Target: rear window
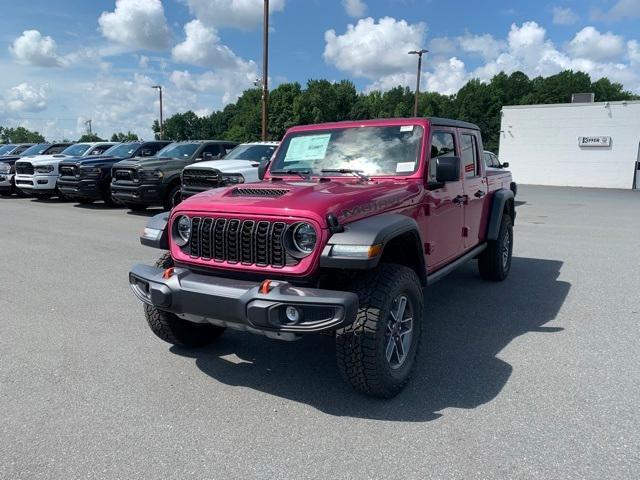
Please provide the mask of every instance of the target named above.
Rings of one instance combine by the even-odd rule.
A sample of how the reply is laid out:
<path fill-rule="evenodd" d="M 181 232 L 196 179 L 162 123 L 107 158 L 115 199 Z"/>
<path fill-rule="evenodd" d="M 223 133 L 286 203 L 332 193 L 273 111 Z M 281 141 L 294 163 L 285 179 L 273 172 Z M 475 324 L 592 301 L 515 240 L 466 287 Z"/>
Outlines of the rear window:
<path fill-rule="evenodd" d="M 477 148 L 475 136 L 468 134 L 462 134 L 461 137 L 462 162 L 465 178 L 471 178 L 478 175 Z"/>

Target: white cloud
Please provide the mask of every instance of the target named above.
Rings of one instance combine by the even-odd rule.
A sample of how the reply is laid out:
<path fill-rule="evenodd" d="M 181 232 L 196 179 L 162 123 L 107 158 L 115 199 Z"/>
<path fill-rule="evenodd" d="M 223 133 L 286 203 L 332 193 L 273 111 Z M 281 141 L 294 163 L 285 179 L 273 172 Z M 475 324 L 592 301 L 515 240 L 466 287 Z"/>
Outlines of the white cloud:
<path fill-rule="evenodd" d="M 373 18 L 369 18 L 358 20 L 356 25 L 349 24 L 344 34 L 338 35 L 333 29 L 325 32 L 325 47 L 323 55 L 325 61 L 342 71 L 357 76 L 373 79 L 377 79 L 381 76 L 388 75 L 408 70 L 415 64 L 415 57 L 408 55 L 407 52 L 420 48 L 424 42 L 426 27 L 425 23 L 410 24 L 403 20 L 399 20 L 389 17 L 382 18 L 376 23 Z"/>
<path fill-rule="evenodd" d="M 198 20 L 193 20 L 186 24 L 184 28 L 186 36 L 185 40 L 174 47 L 172 51 L 172 56 L 174 61 L 183 63 L 212 68 L 229 69 L 244 69 L 248 68 L 248 63 L 239 58 L 229 47 L 220 43 L 220 40 L 215 29 L 206 27 Z"/>
<path fill-rule="evenodd" d="M 638 64 L 640 67 L 640 42 L 636 41 L 637 40 L 632 40 L 627 43 L 628 52 L 628 56 L 632 64 Z"/>
<path fill-rule="evenodd" d="M 568 7 L 563 7 L 557 6 L 552 8 L 553 18 L 553 23 L 557 25 L 572 25 L 576 23 L 579 19 L 579 15 L 570 8 Z"/>
<path fill-rule="evenodd" d="M 619 21 L 620 20 L 640 17 L 640 1 L 636 0 L 618 0 L 607 12 L 597 8 L 592 10 L 591 17 L 594 20 L 609 22 Z"/>
<path fill-rule="evenodd" d="M 428 45 L 428 49 L 430 54 L 439 55 L 444 55 L 451 54 L 455 52 L 457 48 L 456 42 L 448 37 L 437 37 L 430 40 Z"/>
<path fill-rule="evenodd" d="M 170 75 L 170 80 L 175 87 L 181 91 L 204 94 L 220 95 L 222 107 L 227 104 L 236 100 L 241 93 L 245 90 L 252 87 L 256 76 L 255 70 L 239 71 L 220 71 L 214 72 L 210 71 L 199 74 L 193 74 L 188 71 L 175 70 Z"/>
<path fill-rule="evenodd" d="M 254 29 L 262 24 L 263 16 L 264 4 L 263 0 L 185 0 L 191 12 L 201 21 L 207 26 L 220 27 L 234 27 L 247 30 Z M 285 0 L 271 0 L 270 5 L 270 12 L 283 11 L 285 4 Z"/>
<path fill-rule="evenodd" d="M 116 0 L 115 10 L 111 12 L 103 12 L 98 21 L 100 30 L 105 37 L 114 42 L 134 49 L 163 50 L 169 46 L 171 35 L 164 13 L 163 5 L 160 0 Z"/>
<path fill-rule="evenodd" d="M 610 32 L 605 33 L 601 33 L 592 26 L 588 26 L 579 31 L 567 46 L 567 49 L 573 56 L 598 61 L 617 59 L 624 53 L 624 40 L 622 36 L 615 35 Z"/>
<path fill-rule="evenodd" d="M 464 36 L 458 38 L 458 40 L 460 47 L 464 52 L 477 54 L 486 60 L 490 60 L 496 58 L 505 45 L 505 42 L 497 40 L 490 34 L 476 35 L 467 34 Z"/>
<path fill-rule="evenodd" d="M 14 113 L 38 112 L 47 109 L 47 88 L 43 86 L 36 87 L 26 83 L 22 83 L 9 89 L 5 94 L 2 105 L 4 111 Z"/>
<path fill-rule="evenodd" d="M 64 62 L 59 56 L 57 52 L 57 45 L 54 39 L 49 36 L 42 36 L 38 30 L 25 30 L 12 44 L 9 48 L 10 53 L 15 57 L 17 61 L 23 64 L 44 67 L 58 67 L 63 66 Z"/>
<path fill-rule="evenodd" d="M 359 18 L 364 16 L 367 9 L 367 5 L 361 0 L 341 0 L 347 14 L 348 15 L 355 18 Z"/>

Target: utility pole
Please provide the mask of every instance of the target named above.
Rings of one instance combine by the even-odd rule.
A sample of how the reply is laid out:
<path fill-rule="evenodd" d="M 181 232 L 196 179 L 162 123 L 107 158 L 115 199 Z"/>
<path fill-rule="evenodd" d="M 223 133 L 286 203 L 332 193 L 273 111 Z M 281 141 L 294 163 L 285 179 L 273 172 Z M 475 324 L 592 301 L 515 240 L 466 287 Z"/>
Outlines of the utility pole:
<path fill-rule="evenodd" d="M 429 52 L 425 49 L 421 49 L 416 51 L 409 51 L 407 54 L 418 55 L 418 60 L 417 79 L 415 92 L 414 107 L 414 117 L 418 117 L 418 102 L 420 87 L 420 83 L 422 60 L 422 55 Z"/>
<path fill-rule="evenodd" d="M 89 127 L 88 128 L 88 134 L 91 135 L 92 135 L 92 121 L 93 120 L 89 119 L 85 121 L 85 126 Z"/>
<path fill-rule="evenodd" d="M 160 129 L 159 134 L 159 139 L 162 140 L 163 138 L 163 87 L 160 85 L 155 85 L 151 87 L 159 91 L 159 125 Z"/>
<path fill-rule="evenodd" d="M 269 27 L 269 0 L 264 0 L 263 27 L 263 55 L 262 96 L 262 140 L 266 142 L 268 134 L 268 77 L 268 49 Z"/>

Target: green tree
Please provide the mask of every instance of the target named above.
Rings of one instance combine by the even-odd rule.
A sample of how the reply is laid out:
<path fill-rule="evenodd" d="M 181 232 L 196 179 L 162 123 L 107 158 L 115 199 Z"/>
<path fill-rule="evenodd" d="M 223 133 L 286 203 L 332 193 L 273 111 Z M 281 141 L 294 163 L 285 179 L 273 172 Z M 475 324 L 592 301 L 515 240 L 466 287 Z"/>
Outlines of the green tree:
<path fill-rule="evenodd" d="M 294 83 L 283 83 L 269 93 L 269 122 L 268 126 L 269 136 L 272 139 L 281 139 L 287 129 L 295 124 L 294 104 L 297 98 L 301 96 L 302 92 L 300 84 L 296 82 Z"/>
<path fill-rule="evenodd" d="M 83 135 L 78 139 L 78 142 L 100 142 L 105 141 L 105 140 L 101 138 L 96 134 L 95 133 L 89 134 L 88 133 Z"/>
<path fill-rule="evenodd" d="M 44 137 L 38 132 L 29 130 L 20 126 L 15 128 L 0 127 L 0 140 L 4 143 L 41 143 L 45 142 Z"/>
<path fill-rule="evenodd" d="M 120 132 L 114 133 L 111 137 L 110 141 L 115 142 L 126 142 L 135 141 L 139 140 L 138 135 L 129 131 L 126 133 Z"/>

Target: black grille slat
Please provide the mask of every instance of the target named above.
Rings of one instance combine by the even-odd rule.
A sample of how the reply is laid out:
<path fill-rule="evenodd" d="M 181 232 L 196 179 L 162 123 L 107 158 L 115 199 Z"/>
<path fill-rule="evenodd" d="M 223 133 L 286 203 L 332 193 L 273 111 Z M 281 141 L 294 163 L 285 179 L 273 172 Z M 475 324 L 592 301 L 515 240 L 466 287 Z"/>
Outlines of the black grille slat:
<path fill-rule="evenodd" d="M 288 225 L 284 222 L 277 222 L 216 218 L 207 218 L 193 217 L 191 238 L 185 249 L 191 257 L 205 260 L 224 261 L 231 263 L 242 263 L 243 265 L 270 266 L 278 268 L 297 264 L 298 260 L 288 255 L 284 247 L 283 238 Z"/>
<path fill-rule="evenodd" d="M 219 173 L 214 171 L 201 169 L 184 169 L 182 181 L 185 186 L 204 187 L 215 188 L 221 185 L 221 177 Z"/>

